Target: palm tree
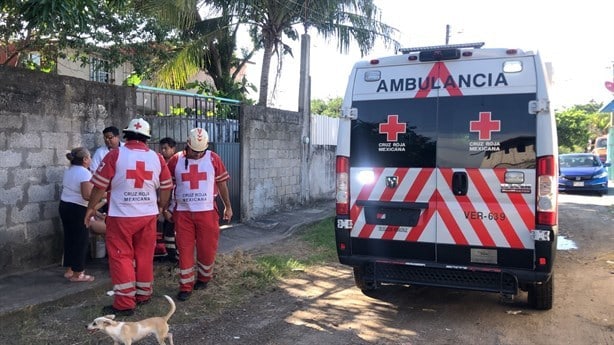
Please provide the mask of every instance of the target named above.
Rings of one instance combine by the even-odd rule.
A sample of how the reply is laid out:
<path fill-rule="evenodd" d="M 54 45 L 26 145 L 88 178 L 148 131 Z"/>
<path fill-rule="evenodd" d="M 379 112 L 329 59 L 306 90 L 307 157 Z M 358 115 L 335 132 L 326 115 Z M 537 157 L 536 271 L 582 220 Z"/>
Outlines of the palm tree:
<path fill-rule="evenodd" d="M 230 4 L 224 0 L 211 1 L 207 0 L 142 0 L 133 2 L 135 9 L 147 15 L 157 18 L 165 25 L 170 25 L 179 31 L 180 43 L 173 47 L 174 56 L 163 64 L 152 80 L 156 86 L 177 89 L 196 87 L 207 92 L 226 97 L 240 99 L 246 101 L 247 89 L 252 86 L 245 79 L 237 81 L 237 76 L 256 50 L 244 51 L 241 57 L 236 56 L 236 38 L 240 23 L 234 17 L 233 12 L 241 12 L 239 4 Z M 201 70 L 205 70 L 213 82 L 215 87 L 211 87 L 206 83 L 193 83 L 189 80 Z M 202 18 L 200 10 L 205 4 L 220 10 L 211 17 Z M 229 5 L 236 6 L 231 9 Z"/>
<path fill-rule="evenodd" d="M 262 71 L 259 86 L 259 105 L 267 105 L 269 90 L 269 79 L 272 56 L 277 55 L 279 59 L 276 79 L 280 77 L 282 56 L 293 53 L 286 40 L 299 40 L 299 35 L 295 26 L 302 25 L 306 34 L 312 28 L 325 38 L 337 38 L 339 51 L 346 54 L 352 42 L 356 42 L 363 56 L 369 52 L 377 39 L 382 39 L 386 45 L 397 42 L 391 37 L 396 30 L 381 22 L 378 9 L 371 0 L 174 0 L 139 0 L 138 5 L 149 15 L 153 15 L 168 23 L 172 22 L 183 31 L 184 44 L 177 48 L 176 57 L 160 70 L 157 77 L 158 85 L 177 88 L 186 87 L 189 77 L 199 69 L 205 69 L 212 77 L 218 89 L 231 87 L 235 80 L 229 73 L 239 71 L 241 66 L 246 63 L 256 50 L 263 49 Z M 237 29 L 247 25 L 254 46 L 253 50 L 246 52 L 241 58 L 235 55 Z M 219 16 L 201 19 L 198 10 L 204 6 L 219 10 Z"/>
<path fill-rule="evenodd" d="M 296 40 L 300 37 L 294 26 L 302 24 L 306 34 L 312 27 L 325 38 L 337 38 L 339 51 L 345 54 L 349 49 L 351 43 L 356 42 L 363 56 L 369 52 L 378 38 L 388 45 L 397 42 L 391 37 L 395 29 L 381 22 L 378 8 L 373 4 L 373 0 L 296 0 L 292 1 L 276 0 L 235 0 L 244 6 L 242 13 L 235 13 L 250 26 L 250 33 L 256 46 L 263 49 L 262 69 L 260 82 L 259 105 L 267 105 L 269 80 L 271 61 L 274 54 L 278 56 L 277 79 L 280 73 L 282 57 L 286 54 L 292 54 L 290 47 L 285 43 L 285 39 Z"/>

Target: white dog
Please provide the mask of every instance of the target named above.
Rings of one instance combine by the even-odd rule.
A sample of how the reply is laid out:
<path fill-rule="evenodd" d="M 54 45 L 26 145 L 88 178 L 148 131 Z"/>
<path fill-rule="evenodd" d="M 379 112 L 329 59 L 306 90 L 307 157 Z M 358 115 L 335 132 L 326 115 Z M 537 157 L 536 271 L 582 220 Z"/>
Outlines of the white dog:
<path fill-rule="evenodd" d="M 168 338 L 171 345 L 173 345 L 172 333 L 169 333 L 168 319 L 174 314 L 176 307 L 174 302 L 171 297 L 164 295 L 164 296 L 172 306 L 166 316 L 162 317 L 154 317 L 134 322 L 122 322 L 114 320 L 115 315 L 108 315 L 96 318 L 94 321 L 86 326 L 87 330 L 93 332 L 100 330 L 104 332 L 114 340 L 114 345 L 124 344 L 125 345 L 130 345 L 135 341 L 139 340 L 150 334 L 154 334 L 157 340 L 160 345 L 165 345 L 165 339 Z"/>

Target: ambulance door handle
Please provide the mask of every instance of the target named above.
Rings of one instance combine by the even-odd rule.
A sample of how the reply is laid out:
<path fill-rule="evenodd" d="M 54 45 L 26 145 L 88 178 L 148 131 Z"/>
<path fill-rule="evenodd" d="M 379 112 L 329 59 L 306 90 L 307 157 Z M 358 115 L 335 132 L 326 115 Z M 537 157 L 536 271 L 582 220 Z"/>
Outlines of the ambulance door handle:
<path fill-rule="evenodd" d="M 465 172 L 458 171 L 453 173 L 452 180 L 452 187 L 454 195 L 461 196 L 463 196 L 467 194 L 468 186 L 468 178 L 466 172 Z"/>

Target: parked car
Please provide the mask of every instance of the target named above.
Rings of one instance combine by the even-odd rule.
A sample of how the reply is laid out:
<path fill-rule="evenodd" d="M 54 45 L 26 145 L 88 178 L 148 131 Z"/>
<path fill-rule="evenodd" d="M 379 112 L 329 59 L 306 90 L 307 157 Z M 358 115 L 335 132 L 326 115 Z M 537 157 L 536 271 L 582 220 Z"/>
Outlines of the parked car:
<path fill-rule="evenodd" d="M 595 139 L 593 148 L 590 152 L 597 155 L 600 159 L 602 162 L 606 162 L 607 158 L 607 135 L 603 136 L 601 136 Z"/>
<path fill-rule="evenodd" d="M 559 155 L 559 191 L 564 192 L 580 191 L 585 192 L 596 192 L 600 195 L 604 195 L 608 193 L 608 174 L 606 168 L 610 166 L 611 162 L 603 163 L 597 155 L 590 153 L 573 153 L 569 154 L 563 154 Z"/>

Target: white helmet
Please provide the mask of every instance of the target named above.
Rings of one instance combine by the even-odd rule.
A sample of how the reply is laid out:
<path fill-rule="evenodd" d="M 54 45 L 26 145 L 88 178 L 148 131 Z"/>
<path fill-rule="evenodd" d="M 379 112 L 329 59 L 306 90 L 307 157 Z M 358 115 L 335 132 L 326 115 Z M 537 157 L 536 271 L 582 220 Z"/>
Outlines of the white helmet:
<path fill-rule="evenodd" d="M 129 125 L 122 131 L 126 132 L 130 132 L 143 135 L 144 136 L 148 138 L 151 138 L 150 131 L 150 126 L 148 122 L 141 118 L 137 118 L 139 119 L 134 119 L 130 121 Z"/>
<path fill-rule="evenodd" d="M 209 138 L 206 130 L 202 128 L 193 128 L 189 133 L 187 144 L 193 151 L 201 152 L 206 150 L 208 146 L 208 142 Z"/>

